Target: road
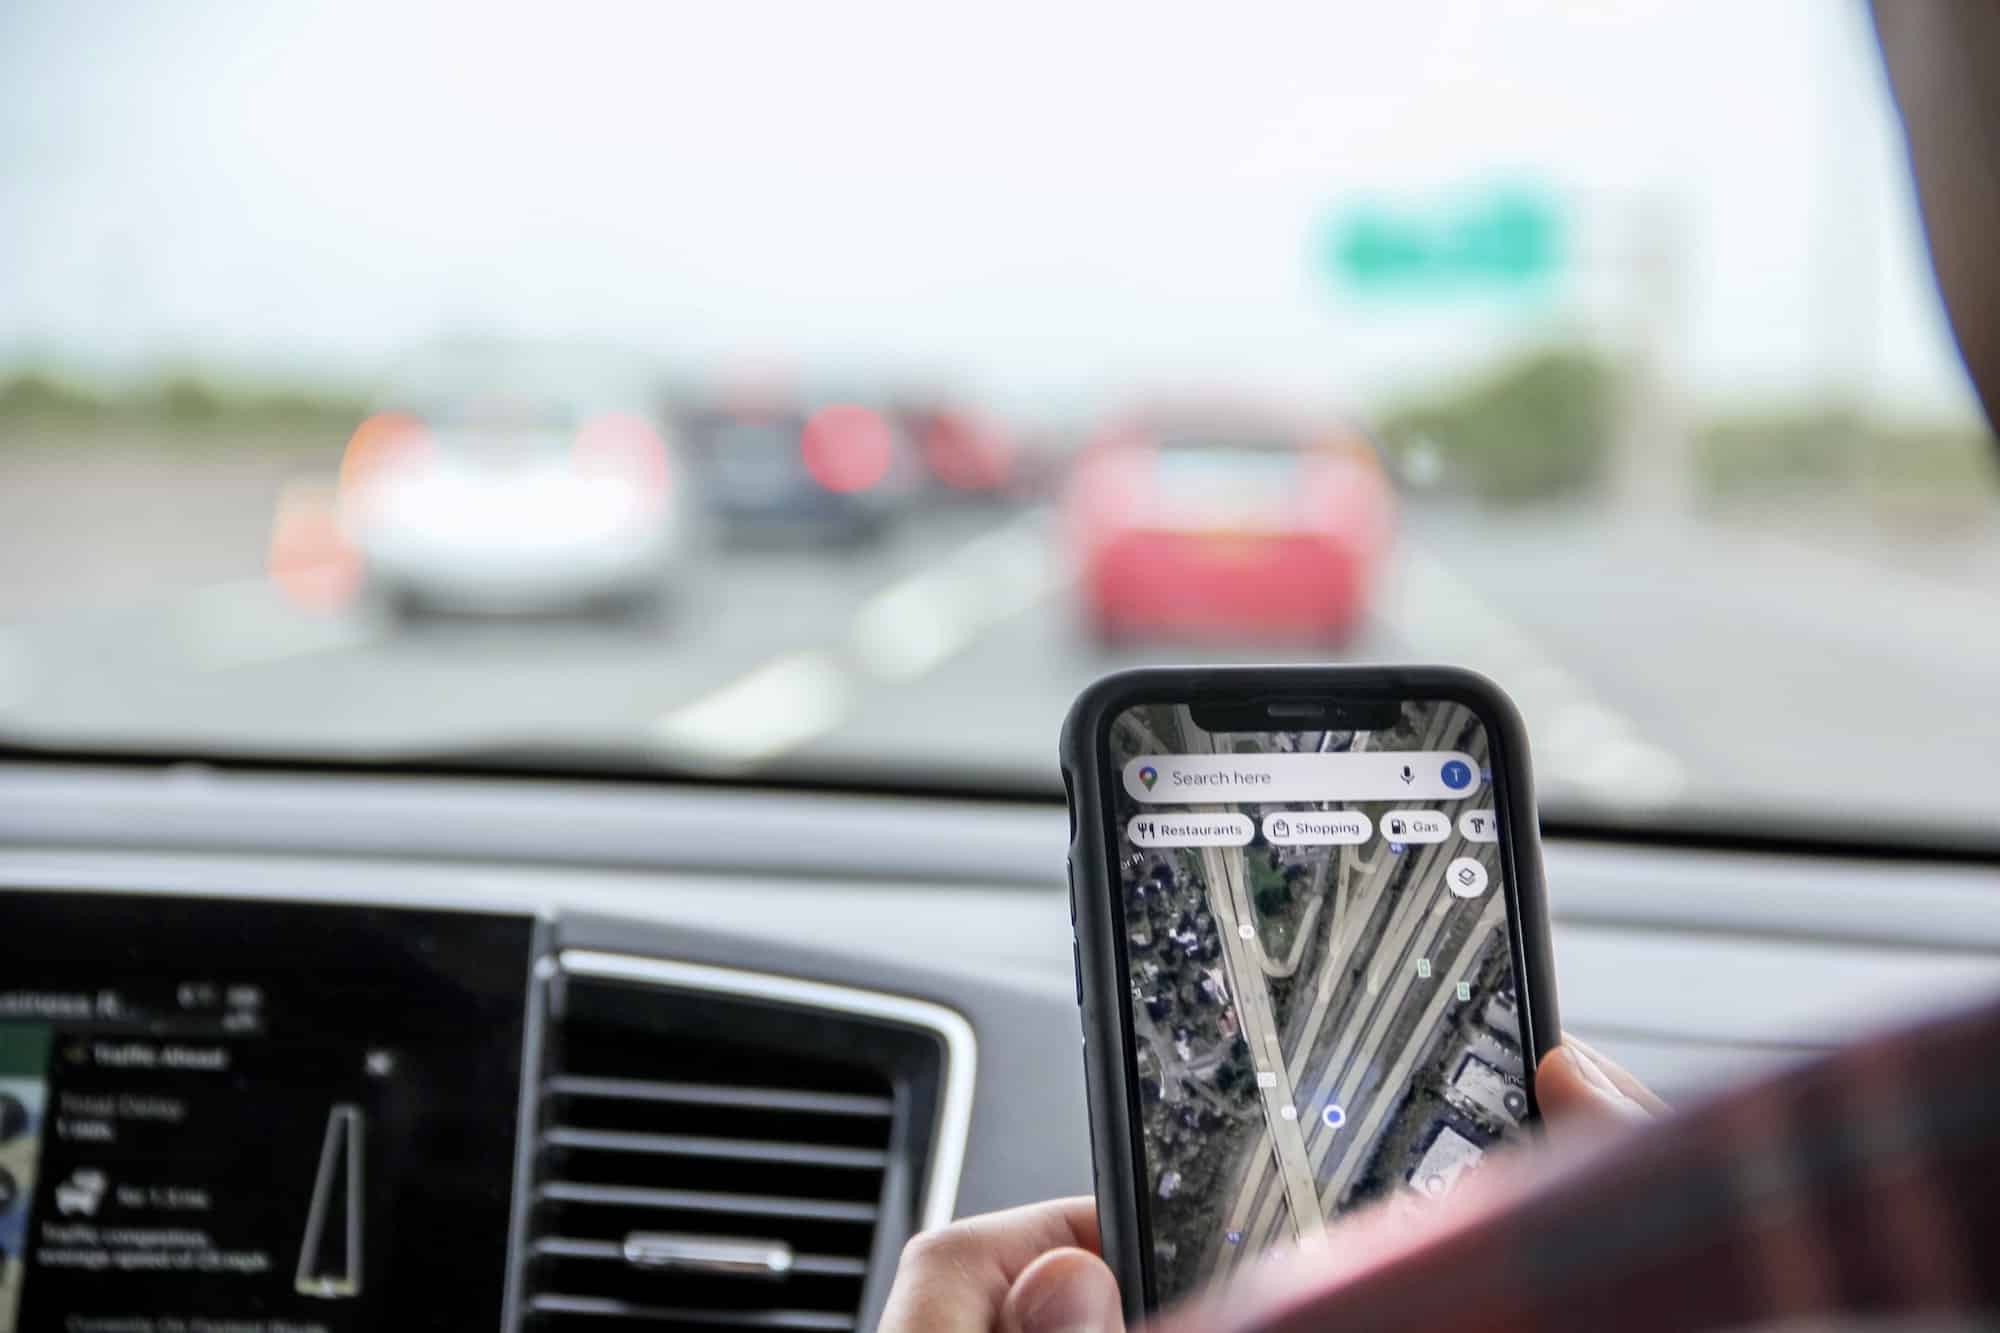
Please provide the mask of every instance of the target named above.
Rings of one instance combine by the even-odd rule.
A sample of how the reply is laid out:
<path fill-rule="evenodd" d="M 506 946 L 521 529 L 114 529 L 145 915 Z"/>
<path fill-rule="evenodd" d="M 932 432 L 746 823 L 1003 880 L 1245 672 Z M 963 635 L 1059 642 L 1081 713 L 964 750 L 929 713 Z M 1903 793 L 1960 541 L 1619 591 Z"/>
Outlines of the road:
<path fill-rule="evenodd" d="M 1437 1013 L 1452 997 L 1457 981 L 1467 978 L 1478 951 L 1469 944 L 1418 986 L 1413 960 L 1433 954 L 1433 944 L 1445 933 L 1450 908 L 1473 909 L 1444 890 L 1443 867 L 1453 858 L 1479 851 L 1457 837 L 1394 854 L 1379 846 L 1347 899 L 1355 863 L 1350 849 L 1341 849 L 1335 908 L 1306 1007 L 1280 1038 L 1291 1082 L 1305 1093 L 1296 1104 L 1308 1126 L 1311 1176 L 1322 1211 L 1337 1203 L 1364 1161 L 1395 1099 L 1378 1095 L 1405 1085 L 1379 1076 L 1391 1034 L 1435 1033 Z M 1213 1255 L 1226 1268 L 1267 1244 L 1281 1227 L 1279 1191 L 1270 1188 L 1276 1168 L 1268 1144 L 1249 1154 L 1225 1226 L 1247 1238 L 1244 1245 Z M 1422 740 L 1423 749 L 1448 746 L 1442 716 Z M 1322 1031 L 1329 1015 L 1347 1016 L 1332 1042 L 1322 1043 Z M 1330 1104 L 1340 1106 L 1346 1115 L 1338 1127 L 1327 1125 L 1319 1113 Z M 1348 979 L 1348 966 L 1358 956 L 1371 960 L 1367 973 Z M 1395 1052 L 1407 1070 L 1424 1046 Z M 1419 996 L 1426 1002 L 1423 1015 L 1408 1013 L 1408 1003 Z M 1283 1199 L 1287 1215 L 1296 1216 L 1288 1182 Z M 1486 909 L 1492 923 L 1500 921 L 1497 896 Z M 1475 930 L 1476 942 L 1484 943 L 1491 923 Z"/>
<path fill-rule="evenodd" d="M 1316 656 L 1277 645 L 1155 647 L 1104 654 L 1079 633 L 1049 515 L 951 506 L 920 515 L 881 547 L 835 558 L 806 550 L 716 553 L 686 572 L 667 612 L 652 620 L 399 623 L 362 604 L 326 615 L 290 607 L 260 575 L 280 467 L 148 464 L 125 475 L 100 462 L 72 476 L 38 458 L 0 458 L 0 728 L 93 742 L 386 751 L 545 741 L 700 750 L 724 766 L 807 761 L 975 780 L 984 772 L 1052 784 L 1054 737 L 1070 697 L 1097 674 L 1120 666 L 1185 657 L 1249 661 Z M 2000 658 L 2000 539 L 1983 531 L 1890 539 L 1877 532 L 1560 511 L 1501 514 L 1437 504 L 1410 510 L 1374 615 L 1348 657 L 1458 661 L 1487 670 L 1511 690 L 1528 716 L 1546 801 L 1645 808 L 1687 798 L 1726 808 L 1974 819 L 2000 769 L 2000 711 L 1989 707 L 1991 664 Z"/>
<path fill-rule="evenodd" d="M 1294 1235 L 1311 1235 L 1323 1230 L 1324 1216 L 1315 1184 L 1281 1036 L 1266 981 L 1267 960 L 1256 930 L 1246 879 L 1245 852 L 1240 848 L 1202 848 L 1203 880 L 1223 948 L 1234 1012 L 1250 1049 L 1265 1118 L 1265 1140 L 1271 1152 L 1259 1156 L 1269 1160 L 1278 1174 Z M 1184 727 L 1179 749 L 1187 754 L 1213 749 L 1213 736 Z M 1225 806 L 1204 807 L 1226 812 L 1234 807 Z"/>
<path fill-rule="evenodd" d="M 1356 1122 L 1351 1140 L 1358 1145 L 1371 1145 L 1396 1106 L 1398 1090 L 1408 1086 L 1410 1071 L 1424 1051 L 1421 1042 L 1404 1042 L 1396 1045 L 1394 1060 L 1383 1070 L 1377 1061 L 1383 1046 L 1379 1033 L 1386 1031 L 1390 1015 L 1399 1014 L 1414 985 L 1414 970 L 1404 966 L 1397 971 L 1397 993 L 1385 1000 L 1374 1043 L 1360 1054 L 1364 1065 L 1378 1071 L 1365 1100 L 1358 1097 L 1349 1113 Z M 1480 912 L 1472 932 L 1448 965 L 1434 975 L 1420 1014 L 1416 1017 L 1412 1031 L 1434 1031 L 1443 1010 L 1453 1001 L 1456 982 L 1471 975 L 1479 955 L 1504 921 L 1504 904 L 1498 897 L 1489 897 Z M 1327 1196 L 1338 1199 L 1348 1191 L 1366 1158 L 1365 1152 L 1353 1151 L 1342 1154 L 1326 1183 Z M 1441 920 L 1444 913 L 1434 910 L 1428 916 Z M 1326 1159 L 1323 1155 L 1315 1160 L 1316 1167 Z"/>
<path fill-rule="evenodd" d="M 1443 843 L 1394 856 L 1378 843 L 1365 875 L 1347 898 L 1354 859 L 1353 849 L 1340 849 L 1340 878 L 1336 883 L 1336 908 L 1312 986 L 1312 1000 L 1302 1019 L 1279 1038 L 1290 1083 L 1310 1088 L 1310 1071 L 1322 1053 L 1319 1036 L 1329 1013 L 1348 1013 L 1350 1020 L 1326 1054 L 1324 1080 L 1298 1103 L 1308 1118 L 1310 1179 L 1314 1179 L 1314 1200 L 1322 1211 L 1339 1196 L 1318 1187 L 1318 1172 L 1334 1133 L 1319 1116 L 1328 1104 L 1348 1108 L 1353 1101 L 1331 1084 L 1334 1073 L 1365 1066 L 1373 1051 L 1355 1052 L 1354 1035 L 1389 969 L 1400 969 L 1413 908 L 1440 894 Z M 1249 1156 L 1225 1228 L 1246 1235 L 1251 1243 L 1217 1256 L 1228 1268 L 1268 1240 L 1278 1225 L 1276 1192 L 1268 1190 L 1273 1166 L 1267 1146 Z M 1375 961 L 1365 991 L 1342 983 L 1342 971 L 1364 952 Z M 1392 904 L 1385 898 L 1400 871 L 1409 871 L 1403 883 L 1417 889 Z M 1369 931 L 1383 905 L 1394 907 L 1394 916 L 1383 931 Z M 1441 722 L 1424 739 L 1423 750 L 1444 748 Z M 1398 1005 L 1408 978 L 1398 970 L 1393 1005 Z M 1344 1144 L 1357 1140 L 1348 1132 Z M 1448 906 L 1448 894 L 1437 906 Z M 1395 921 L 1407 923 L 1400 932 Z"/>

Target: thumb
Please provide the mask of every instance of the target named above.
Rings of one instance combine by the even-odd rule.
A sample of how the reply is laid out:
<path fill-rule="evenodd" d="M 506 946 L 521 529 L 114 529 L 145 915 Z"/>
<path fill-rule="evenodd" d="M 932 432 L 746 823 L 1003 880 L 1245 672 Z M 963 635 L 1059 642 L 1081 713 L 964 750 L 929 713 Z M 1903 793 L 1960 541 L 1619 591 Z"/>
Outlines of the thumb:
<path fill-rule="evenodd" d="M 1656 1109 L 1634 1098 L 1594 1057 L 1592 1052 L 1568 1037 L 1544 1058 L 1536 1071 L 1535 1092 L 1542 1113 L 1552 1122 L 1577 1124 L 1600 1123 L 1649 1119 Z"/>
<path fill-rule="evenodd" d="M 1107 1265 L 1095 1255 L 1078 1248 L 1062 1248 L 1042 1255 L 1015 1280 L 1002 1306 L 1001 1328 L 1007 1333 L 1123 1333 L 1125 1326 L 1117 1283 Z"/>

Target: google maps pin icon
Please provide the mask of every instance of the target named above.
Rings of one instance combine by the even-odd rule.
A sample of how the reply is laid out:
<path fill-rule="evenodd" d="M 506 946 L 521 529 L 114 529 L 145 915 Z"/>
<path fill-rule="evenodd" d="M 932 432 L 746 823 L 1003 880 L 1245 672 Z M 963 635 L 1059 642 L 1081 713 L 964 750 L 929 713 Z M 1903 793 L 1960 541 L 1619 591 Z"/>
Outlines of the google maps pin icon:
<path fill-rule="evenodd" d="M 1140 767 L 1138 777 L 1147 790 L 1152 790 L 1157 780 L 1157 772 L 1151 765 Z"/>

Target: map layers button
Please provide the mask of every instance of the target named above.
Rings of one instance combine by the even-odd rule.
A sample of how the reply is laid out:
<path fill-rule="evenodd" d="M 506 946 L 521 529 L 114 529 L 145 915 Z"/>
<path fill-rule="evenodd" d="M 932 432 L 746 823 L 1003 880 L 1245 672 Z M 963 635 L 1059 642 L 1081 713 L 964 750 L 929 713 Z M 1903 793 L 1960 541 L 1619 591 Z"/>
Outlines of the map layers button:
<path fill-rule="evenodd" d="M 1482 863 L 1471 857 L 1460 857 L 1453 860 L 1447 868 L 1445 878 L 1448 890 L 1455 896 L 1466 899 L 1477 898 L 1485 892 L 1489 884 L 1488 872 Z"/>

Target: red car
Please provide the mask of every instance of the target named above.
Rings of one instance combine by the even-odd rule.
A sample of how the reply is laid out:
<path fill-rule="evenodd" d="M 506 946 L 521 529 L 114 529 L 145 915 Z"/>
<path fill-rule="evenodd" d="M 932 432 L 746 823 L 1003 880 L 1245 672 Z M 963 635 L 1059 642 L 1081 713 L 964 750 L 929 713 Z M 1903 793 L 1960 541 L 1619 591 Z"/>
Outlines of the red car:
<path fill-rule="evenodd" d="M 1237 414 L 1181 413 L 1130 418 L 1107 428 L 1088 444 L 1072 476 L 1065 516 L 1078 565 L 1084 617 L 1101 642 L 1116 643 L 1155 635 L 1233 640 L 1282 637 L 1339 644 L 1351 637 L 1366 615 L 1371 587 L 1387 551 L 1394 523 L 1394 498 L 1375 451 L 1362 433 Z"/>
<path fill-rule="evenodd" d="M 940 403 L 923 403 L 907 407 L 900 415 L 910 436 L 914 439 L 930 483 L 942 493 L 971 498 L 1000 499 L 1014 493 L 1019 484 L 1015 443 L 1008 431 L 994 418 L 973 409 Z"/>

